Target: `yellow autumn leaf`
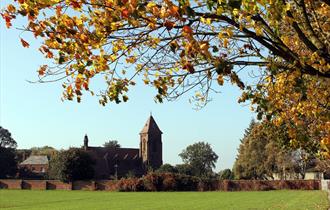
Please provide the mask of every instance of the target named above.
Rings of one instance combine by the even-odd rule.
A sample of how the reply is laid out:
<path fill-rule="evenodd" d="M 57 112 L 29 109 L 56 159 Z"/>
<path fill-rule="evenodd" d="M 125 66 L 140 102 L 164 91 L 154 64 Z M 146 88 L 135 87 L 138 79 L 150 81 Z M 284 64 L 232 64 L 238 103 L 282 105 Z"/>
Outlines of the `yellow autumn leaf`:
<path fill-rule="evenodd" d="M 229 41 L 227 38 L 224 38 L 223 41 L 223 45 L 226 49 L 228 47 Z"/>

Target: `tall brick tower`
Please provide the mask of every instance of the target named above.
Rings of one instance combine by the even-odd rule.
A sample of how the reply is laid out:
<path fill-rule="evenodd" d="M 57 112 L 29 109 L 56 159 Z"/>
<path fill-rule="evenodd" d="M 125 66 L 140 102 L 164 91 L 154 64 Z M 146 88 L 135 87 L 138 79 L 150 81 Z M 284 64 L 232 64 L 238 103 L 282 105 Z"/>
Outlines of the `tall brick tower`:
<path fill-rule="evenodd" d="M 151 114 L 140 133 L 140 150 L 139 155 L 142 159 L 145 166 L 154 168 L 155 169 L 159 168 L 162 164 L 163 163 L 162 158 L 162 132 L 159 128 Z"/>

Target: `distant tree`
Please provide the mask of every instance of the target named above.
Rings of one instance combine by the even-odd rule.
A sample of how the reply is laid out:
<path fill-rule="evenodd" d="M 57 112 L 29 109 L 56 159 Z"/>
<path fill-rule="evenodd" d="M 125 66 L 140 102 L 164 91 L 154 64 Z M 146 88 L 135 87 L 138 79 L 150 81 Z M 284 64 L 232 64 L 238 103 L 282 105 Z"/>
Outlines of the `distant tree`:
<path fill-rule="evenodd" d="M 320 171 L 324 173 L 324 179 L 330 179 L 330 159 L 321 159 L 323 160 L 318 160 L 317 165 L 316 169 L 317 168 Z"/>
<path fill-rule="evenodd" d="M 14 149 L 10 148 L 6 148 L 0 147 L 0 178 L 4 178 L 11 177 L 15 176 L 17 169 L 17 162 L 15 158 L 15 154 Z"/>
<path fill-rule="evenodd" d="M 106 142 L 105 142 L 103 146 L 107 148 L 111 148 L 115 149 L 116 148 L 120 148 L 121 146 L 118 142 L 117 140 L 110 140 Z"/>
<path fill-rule="evenodd" d="M 189 164 L 190 165 L 192 169 L 193 175 L 198 176 L 208 176 L 212 174 L 212 168 L 215 168 L 215 164 L 218 159 L 218 155 L 213 151 L 210 144 L 208 143 L 203 142 L 199 142 L 189 146 L 179 154 L 185 164 Z"/>
<path fill-rule="evenodd" d="M 300 175 L 303 179 L 305 178 L 305 174 L 308 169 L 315 168 L 317 167 L 317 162 L 318 162 L 314 155 L 312 155 L 301 149 L 299 149 L 292 152 L 292 159 L 294 170 L 295 173 Z"/>
<path fill-rule="evenodd" d="M 0 178 L 4 178 L 11 177 L 15 175 L 17 170 L 17 162 L 15 156 L 16 156 L 15 151 L 17 145 L 16 141 L 12 138 L 11 133 L 6 129 L 0 126 Z"/>
<path fill-rule="evenodd" d="M 30 156 L 32 152 L 30 149 L 16 149 L 15 153 L 16 155 L 16 159 L 18 163 L 23 162 L 26 158 Z"/>
<path fill-rule="evenodd" d="M 32 147 L 31 150 L 31 155 L 44 155 L 48 157 L 50 159 L 58 152 L 55 148 L 48 146 L 45 146 L 41 147 Z"/>
<path fill-rule="evenodd" d="M 245 169 L 244 165 L 243 164 L 244 160 L 243 155 L 245 154 L 249 154 L 245 151 L 247 150 L 246 146 L 248 142 L 248 138 L 250 135 L 253 129 L 256 125 L 256 123 L 254 119 L 252 119 L 247 129 L 245 129 L 243 138 L 240 140 L 241 142 L 238 149 L 238 154 L 236 160 L 234 164 L 233 170 L 236 176 L 235 178 L 239 179 L 242 178 L 243 175 L 242 175 Z M 243 176 L 246 177 L 246 176 L 247 175 Z M 251 177 L 250 175 L 249 177 Z"/>
<path fill-rule="evenodd" d="M 165 172 L 172 173 L 176 173 L 179 171 L 175 168 L 177 167 L 171 166 L 173 165 L 166 163 L 168 164 L 162 164 L 164 165 L 160 166 L 160 168 L 155 171 L 161 173 L 167 173 Z"/>
<path fill-rule="evenodd" d="M 0 126 L 0 147 L 3 148 L 11 148 L 15 149 L 17 147 L 17 143 L 16 142 L 12 137 L 10 132 L 6 129 Z"/>
<path fill-rule="evenodd" d="M 256 123 L 253 119 L 249 126 L 245 131 L 245 133 L 238 150 L 238 154 L 235 162 L 233 170 L 237 179 L 266 179 L 272 176 L 272 173 L 279 171 L 275 168 L 276 156 L 280 154 L 278 154 L 278 148 L 274 143 L 269 141 L 260 123 Z M 266 151 L 272 151 L 275 156 L 268 156 Z M 282 153 L 280 157 L 284 157 Z"/>
<path fill-rule="evenodd" d="M 62 151 L 55 155 L 50 161 L 49 177 L 52 179 L 58 179 L 67 182 L 75 180 L 84 180 L 93 178 L 94 174 L 93 164 L 95 163 L 88 154 L 84 151 L 80 149 L 76 148 L 71 148 L 68 150 Z"/>
<path fill-rule="evenodd" d="M 234 173 L 229 169 L 225 169 L 223 170 L 218 173 L 219 179 L 224 180 L 230 180 L 234 179 Z"/>
<path fill-rule="evenodd" d="M 176 168 L 177 173 L 187 175 L 193 175 L 193 170 L 191 165 L 187 164 L 178 164 L 175 166 L 175 170 Z"/>
<path fill-rule="evenodd" d="M 247 128 L 238 150 L 238 154 L 235 162 L 233 170 L 237 179 L 274 179 L 273 174 L 276 173 L 280 175 L 284 180 L 287 173 L 288 174 L 299 174 L 304 178 L 305 171 L 308 166 L 309 160 L 314 156 L 310 156 L 302 150 L 289 150 L 281 146 L 284 142 L 285 144 L 290 140 L 287 127 L 283 126 L 277 127 L 267 121 L 263 121 L 259 123 L 252 121 L 248 129 Z"/>

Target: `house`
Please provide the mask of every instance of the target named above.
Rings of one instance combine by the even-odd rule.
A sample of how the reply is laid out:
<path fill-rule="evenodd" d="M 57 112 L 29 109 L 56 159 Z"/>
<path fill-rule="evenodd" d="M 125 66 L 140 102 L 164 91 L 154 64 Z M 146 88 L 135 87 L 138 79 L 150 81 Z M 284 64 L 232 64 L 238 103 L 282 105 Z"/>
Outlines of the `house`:
<path fill-rule="evenodd" d="M 48 158 L 49 157 L 41 155 L 39 156 L 35 155 L 31 155 L 25 160 L 19 164 L 19 168 L 22 169 L 26 169 L 32 173 L 41 175 L 47 173 L 49 167 L 49 163 Z"/>
<path fill-rule="evenodd" d="M 308 169 L 306 170 L 304 179 L 307 180 L 320 180 L 324 179 L 324 173 L 319 170 L 318 170 L 314 168 L 310 169 Z"/>
<path fill-rule="evenodd" d="M 277 173 L 273 173 L 273 176 L 274 180 L 293 180 L 297 179 L 312 180 L 321 180 L 325 178 L 325 176 L 324 178 L 325 173 L 318 169 L 317 165 L 316 164 L 317 160 L 316 159 L 311 161 L 311 165 L 305 170 L 304 175 L 304 176 L 300 173 L 293 172 Z"/>
<path fill-rule="evenodd" d="M 322 172 L 315 170 L 309 170 L 305 172 L 304 177 L 302 177 L 302 175 L 298 173 L 292 173 L 288 172 L 283 175 L 284 174 L 277 173 L 273 173 L 273 176 L 274 180 L 294 180 L 298 179 L 311 180 L 320 180 L 324 179 L 323 172 Z"/>
<path fill-rule="evenodd" d="M 143 175 L 150 168 L 154 169 L 158 169 L 163 163 L 162 156 L 162 132 L 159 128 L 152 115 L 147 120 L 140 133 L 140 141 L 139 148 L 118 148 L 96 147 L 89 145 L 89 140 L 87 134 L 85 135 L 84 140 L 83 148 L 95 161 L 94 169 L 95 171 L 95 179 L 107 179 L 111 177 L 122 177 L 130 173 L 139 176 Z"/>

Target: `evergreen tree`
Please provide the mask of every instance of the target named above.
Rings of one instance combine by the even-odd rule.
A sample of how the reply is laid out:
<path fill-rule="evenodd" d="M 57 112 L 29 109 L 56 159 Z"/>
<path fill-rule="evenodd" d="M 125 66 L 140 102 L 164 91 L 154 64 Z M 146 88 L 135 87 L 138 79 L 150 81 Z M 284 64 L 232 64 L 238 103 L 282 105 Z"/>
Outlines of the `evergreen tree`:
<path fill-rule="evenodd" d="M 237 179 L 274 179 L 273 174 L 278 173 L 283 176 L 287 173 L 294 173 L 298 164 L 294 156 L 294 151 L 285 150 L 281 147 L 279 142 L 289 139 L 286 127 L 276 127 L 270 123 L 265 121 L 258 123 L 252 121 L 248 129 L 245 130 L 245 133 L 238 150 L 238 154 L 234 165 L 233 170 Z"/>

